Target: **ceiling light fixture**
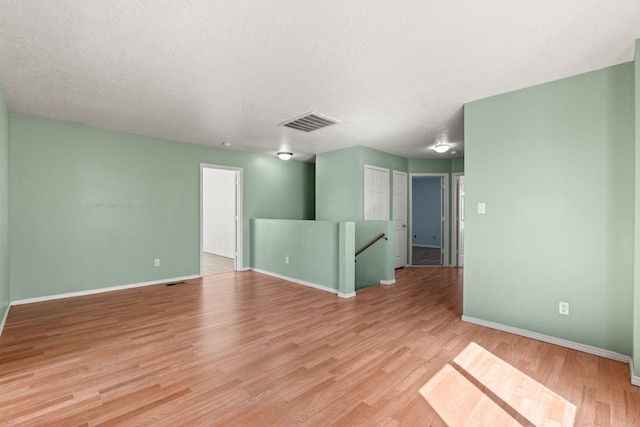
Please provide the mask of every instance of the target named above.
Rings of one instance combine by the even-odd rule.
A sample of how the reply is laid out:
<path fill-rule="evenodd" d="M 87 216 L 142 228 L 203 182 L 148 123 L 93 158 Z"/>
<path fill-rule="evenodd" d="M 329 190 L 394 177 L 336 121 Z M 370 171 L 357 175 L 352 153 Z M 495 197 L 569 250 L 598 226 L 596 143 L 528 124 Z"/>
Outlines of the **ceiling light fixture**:
<path fill-rule="evenodd" d="M 452 147 L 448 144 L 444 143 L 440 142 L 442 143 L 439 143 L 433 147 L 434 150 L 439 153 L 445 153 Z"/>
<path fill-rule="evenodd" d="M 292 158 L 293 154 L 294 153 L 288 152 L 278 152 L 277 155 L 281 160 L 288 160 Z"/>

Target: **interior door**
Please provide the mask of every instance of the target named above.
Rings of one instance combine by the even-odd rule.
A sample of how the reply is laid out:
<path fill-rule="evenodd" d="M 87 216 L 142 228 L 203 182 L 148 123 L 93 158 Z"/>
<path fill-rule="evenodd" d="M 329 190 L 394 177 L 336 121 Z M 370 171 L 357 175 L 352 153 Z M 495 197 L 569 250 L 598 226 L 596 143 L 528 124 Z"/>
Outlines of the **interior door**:
<path fill-rule="evenodd" d="M 458 249 L 458 254 L 457 265 L 463 268 L 464 264 L 464 198 L 465 192 L 464 187 L 464 176 L 462 175 L 458 177 L 458 239 L 457 245 Z"/>
<path fill-rule="evenodd" d="M 393 218 L 395 227 L 396 247 L 395 268 L 403 267 L 407 264 L 406 260 L 407 242 L 407 174 L 402 172 L 394 171 L 393 174 Z"/>
<path fill-rule="evenodd" d="M 372 166 L 365 165 L 365 180 L 364 209 L 364 220 L 389 220 L 389 170 Z"/>

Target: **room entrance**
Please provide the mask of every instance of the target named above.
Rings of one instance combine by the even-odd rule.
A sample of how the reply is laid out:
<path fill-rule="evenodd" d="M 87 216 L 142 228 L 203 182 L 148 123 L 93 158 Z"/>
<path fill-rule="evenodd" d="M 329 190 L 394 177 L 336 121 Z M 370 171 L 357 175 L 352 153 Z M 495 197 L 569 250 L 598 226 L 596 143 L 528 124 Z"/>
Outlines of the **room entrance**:
<path fill-rule="evenodd" d="M 448 174 L 412 174 L 410 195 L 411 203 L 411 257 L 412 265 L 443 266 L 447 264 L 449 236 L 448 207 Z"/>
<path fill-rule="evenodd" d="M 233 271 L 242 268 L 242 228 L 241 187 L 242 169 L 215 165 L 201 164 L 200 243 L 200 274 L 204 276 Z"/>

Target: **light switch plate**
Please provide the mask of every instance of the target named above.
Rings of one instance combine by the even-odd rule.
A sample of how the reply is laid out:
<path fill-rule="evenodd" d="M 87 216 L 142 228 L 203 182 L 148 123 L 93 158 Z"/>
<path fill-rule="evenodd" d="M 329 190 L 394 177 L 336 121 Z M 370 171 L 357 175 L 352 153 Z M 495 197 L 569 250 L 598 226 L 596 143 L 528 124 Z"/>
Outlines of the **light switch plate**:
<path fill-rule="evenodd" d="M 486 210 L 486 204 L 484 203 L 478 203 L 478 214 L 485 214 Z"/>

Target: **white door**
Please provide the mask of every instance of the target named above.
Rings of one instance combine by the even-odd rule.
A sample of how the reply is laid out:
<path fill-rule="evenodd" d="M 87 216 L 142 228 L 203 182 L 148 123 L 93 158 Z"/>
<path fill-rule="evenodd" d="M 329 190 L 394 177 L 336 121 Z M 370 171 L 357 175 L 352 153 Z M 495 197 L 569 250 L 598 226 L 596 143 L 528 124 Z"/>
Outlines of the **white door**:
<path fill-rule="evenodd" d="M 464 175 L 458 177 L 458 229 L 457 242 L 458 254 L 457 265 L 463 268 L 464 262 L 464 190 Z"/>
<path fill-rule="evenodd" d="M 389 170 L 368 165 L 365 165 L 365 181 L 364 204 L 364 220 L 389 220 Z"/>
<path fill-rule="evenodd" d="M 407 187 L 407 174 L 402 172 L 393 171 L 393 218 L 395 226 L 396 248 L 395 268 L 407 266 L 406 258 L 407 242 L 407 195 L 406 191 Z"/>

